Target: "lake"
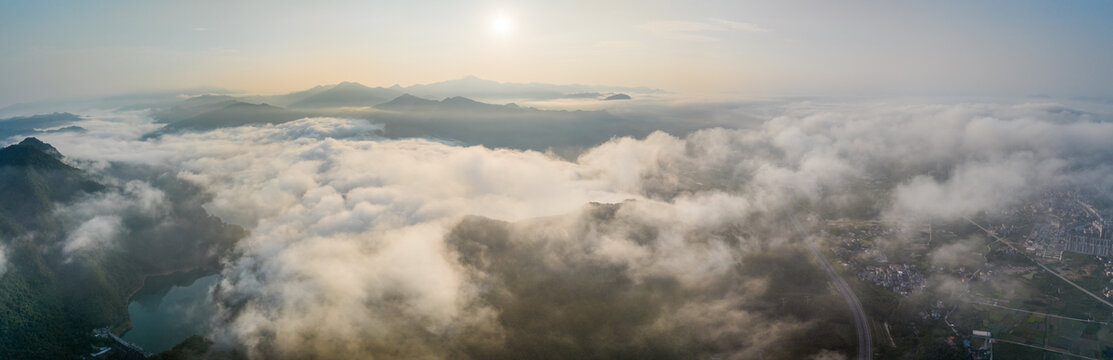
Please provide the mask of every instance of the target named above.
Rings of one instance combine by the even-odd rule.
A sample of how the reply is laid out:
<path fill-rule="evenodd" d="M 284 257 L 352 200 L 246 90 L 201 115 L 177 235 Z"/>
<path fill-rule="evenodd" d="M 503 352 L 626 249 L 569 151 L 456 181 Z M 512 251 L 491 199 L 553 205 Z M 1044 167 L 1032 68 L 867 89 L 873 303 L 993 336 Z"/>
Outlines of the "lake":
<path fill-rule="evenodd" d="M 134 295 L 128 306 L 128 311 L 132 324 L 132 329 L 126 332 L 122 339 L 140 346 L 149 352 L 156 354 L 171 348 L 192 335 L 205 335 L 208 324 L 217 310 L 208 291 L 221 280 L 219 275 L 204 275 L 194 272 L 188 272 L 165 276 L 150 278 L 142 289 Z"/>

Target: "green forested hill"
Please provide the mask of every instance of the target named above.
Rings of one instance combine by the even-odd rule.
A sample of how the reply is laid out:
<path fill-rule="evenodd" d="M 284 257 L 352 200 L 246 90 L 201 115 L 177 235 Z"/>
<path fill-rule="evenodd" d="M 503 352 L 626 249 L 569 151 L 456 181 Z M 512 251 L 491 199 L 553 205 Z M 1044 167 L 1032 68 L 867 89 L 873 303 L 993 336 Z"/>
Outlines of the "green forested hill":
<path fill-rule="evenodd" d="M 207 198 L 201 190 L 173 177 L 161 176 L 163 172 L 134 165 L 112 164 L 108 168 L 116 178 L 146 182 L 166 195 L 166 214 L 116 215 L 121 217 L 119 235 L 111 246 L 92 248 L 75 253 L 62 251 L 73 226 L 60 219 L 58 209 L 121 189 L 98 182 L 95 177 L 61 161 L 62 155 L 51 146 L 30 137 L 21 143 L 0 149 L 0 242 L 8 263 L 0 274 L 0 358 L 37 359 L 58 359 L 75 358 L 89 352 L 92 328 L 108 326 L 121 328 L 127 325 L 127 297 L 141 285 L 145 276 L 189 269 L 215 269 L 220 259 L 212 254 L 226 254 L 244 233 L 241 228 L 225 224 L 200 208 Z"/>

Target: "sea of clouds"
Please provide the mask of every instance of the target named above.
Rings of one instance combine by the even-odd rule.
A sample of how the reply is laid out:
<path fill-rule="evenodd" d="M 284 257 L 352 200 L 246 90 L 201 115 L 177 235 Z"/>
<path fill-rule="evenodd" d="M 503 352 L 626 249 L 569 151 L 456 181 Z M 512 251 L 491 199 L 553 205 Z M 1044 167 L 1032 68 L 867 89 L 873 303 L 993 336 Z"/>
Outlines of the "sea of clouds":
<path fill-rule="evenodd" d="M 742 359 L 770 353 L 770 347 L 820 325 L 807 319 L 774 317 L 748 306 L 776 283 L 744 271 L 747 260 L 776 253 L 792 254 L 806 264 L 782 218 L 786 209 L 804 216 L 839 214 L 878 217 L 895 226 L 913 227 L 928 221 L 952 221 L 1012 207 L 1041 192 L 1062 186 L 1084 186 L 1104 191 L 1113 190 L 1113 123 L 1105 109 L 1081 109 L 1059 104 L 1022 102 L 974 104 L 781 104 L 757 124 L 738 129 L 712 128 L 674 136 L 660 131 L 642 139 L 616 138 L 583 151 L 574 161 L 541 152 L 468 146 L 428 139 L 387 140 L 372 119 L 309 118 L 276 125 L 260 125 L 172 135 L 140 142 L 139 137 L 157 127 L 143 112 L 92 112 L 79 124 L 89 132 L 44 134 L 40 138 L 58 148 L 73 164 L 96 174 L 112 162 L 153 165 L 212 194 L 204 209 L 250 232 L 223 261 L 222 280 L 212 292 L 219 306 L 209 337 L 257 358 L 460 358 L 595 357 L 703 354 Z M 111 244 L 126 213 L 164 212 L 165 196 L 148 184 L 134 180 L 118 190 L 59 210 L 74 228 L 64 246 L 67 253 Z"/>

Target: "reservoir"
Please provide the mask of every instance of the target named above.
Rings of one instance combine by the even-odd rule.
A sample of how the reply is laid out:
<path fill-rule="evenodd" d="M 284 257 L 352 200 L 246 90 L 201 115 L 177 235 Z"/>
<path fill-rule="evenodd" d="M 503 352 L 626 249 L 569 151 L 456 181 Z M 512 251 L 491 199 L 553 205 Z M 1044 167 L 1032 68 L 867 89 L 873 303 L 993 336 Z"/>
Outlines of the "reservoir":
<path fill-rule="evenodd" d="M 150 278 L 141 290 L 134 295 L 128 305 L 128 313 L 133 327 L 123 335 L 122 339 L 140 346 L 149 352 L 156 354 L 171 348 L 192 335 L 205 335 L 210 321 L 217 310 L 210 295 L 210 289 L 219 282 L 219 275 L 207 275 L 196 272 L 189 272 Z"/>

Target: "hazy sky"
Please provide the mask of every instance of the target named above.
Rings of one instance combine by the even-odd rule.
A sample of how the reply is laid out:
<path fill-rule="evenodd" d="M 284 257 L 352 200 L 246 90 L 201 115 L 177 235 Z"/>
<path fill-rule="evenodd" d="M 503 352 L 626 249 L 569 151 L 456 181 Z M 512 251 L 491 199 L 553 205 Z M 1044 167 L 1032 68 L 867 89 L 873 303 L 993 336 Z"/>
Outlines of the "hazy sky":
<path fill-rule="evenodd" d="M 1113 96 L 1113 2 L 1037 2 L 1015 1 L 946 2 L 710 1 L 687 5 L 672 1 L 558 1 L 486 2 L 460 1 L 22 1 L 0 0 L 0 105 L 39 99 L 206 86 L 262 92 L 282 92 L 342 81 L 379 85 L 426 83 L 473 75 L 498 81 L 640 85 L 692 93 L 726 92 L 752 96 L 808 95 L 863 96 L 906 95 Z"/>

